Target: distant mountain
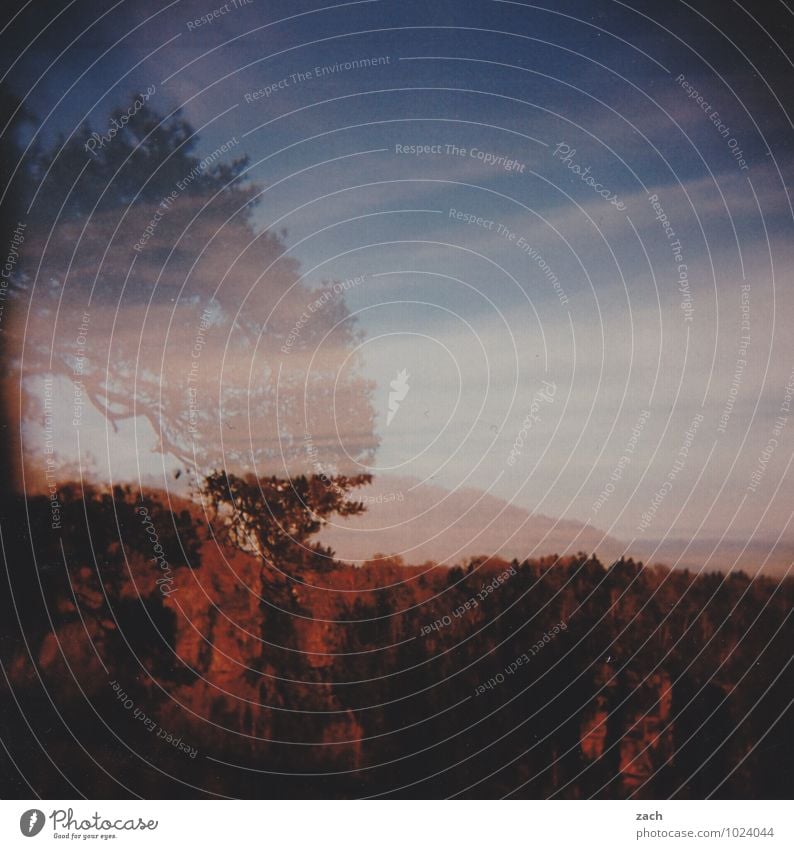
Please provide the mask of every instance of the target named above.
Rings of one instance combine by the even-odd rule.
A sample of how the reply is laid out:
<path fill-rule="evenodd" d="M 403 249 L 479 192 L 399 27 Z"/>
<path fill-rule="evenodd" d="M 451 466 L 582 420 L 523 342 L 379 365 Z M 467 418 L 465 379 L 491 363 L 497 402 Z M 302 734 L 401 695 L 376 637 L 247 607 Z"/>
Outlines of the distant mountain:
<path fill-rule="evenodd" d="M 352 562 L 370 559 L 377 553 L 403 556 L 406 563 L 417 564 L 430 560 L 451 565 L 476 555 L 498 556 L 505 559 L 537 557 L 553 554 L 596 553 L 603 562 L 618 558 L 626 549 L 619 541 L 591 526 L 570 520 L 556 520 L 527 510 L 473 488 L 465 488 L 452 491 L 407 477 L 379 476 L 369 486 L 356 492 L 352 497 L 365 501 L 367 512 L 344 520 L 336 518 L 320 535 L 320 541 L 332 547 L 339 559 Z"/>
<path fill-rule="evenodd" d="M 771 537 L 762 536 L 752 540 L 722 539 L 703 537 L 693 538 L 642 539 L 635 542 L 630 553 L 634 558 L 653 563 L 662 563 L 670 567 L 688 569 L 695 572 L 706 571 L 743 571 L 752 575 L 760 572 L 765 575 L 780 576 L 794 573 L 794 544 L 784 540 L 777 542 Z"/>
<path fill-rule="evenodd" d="M 526 510 L 470 487 L 455 492 L 405 476 L 378 476 L 371 485 L 356 492 L 353 497 L 366 499 L 367 513 L 345 520 L 333 517 L 334 527 L 325 529 L 319 539 L 334 549 L 339 559 L 353 562 L 370 559 L 375 554 L 402 554 L 406 563 L 416 565 L 428 560 L 452 565 L 474 555 L 499 556 L 505 559 L 546 556 L 550 554 L 595 553 L 603 563 L 620 557 L 623 553 L 637 561 L 693 571 L 742 571 L 779 577 L 794 573 L 794 543 L 763 535 L 749 541 L 745 538 L 674 537 L 636 539 L 629 551 L 622 542 L 595 527 L 572 520 L 558 520 Z M 189 482 L 185 475 L 179 480 L 169 480 L 169 491 L 182 507 L 186 504 L 199 522 L 203 522 L 203 512 L 189 501 Z M 154 492 L 161 491 L 163 478 L 153 476 L 144 482 Z"/>

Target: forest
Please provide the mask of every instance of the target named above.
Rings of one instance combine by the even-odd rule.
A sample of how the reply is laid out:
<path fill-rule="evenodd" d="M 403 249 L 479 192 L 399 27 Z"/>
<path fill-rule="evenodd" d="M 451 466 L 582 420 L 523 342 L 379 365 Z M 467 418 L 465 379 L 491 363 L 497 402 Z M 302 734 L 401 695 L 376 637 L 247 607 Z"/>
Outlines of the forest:
<path fill-rule="evenodd" d="M 228 480 L 225 507 L 238 506 L 254 491 L 283 493 L 274 517 L 220 509 L 206 512 L 190 501 L 126 488 L 72 490 L 62 498 L 62 530 L 52 530 L 47 496 L 17 500 L 17 527 L 31 530 L 4 540 L 4 581 L 1 650 L 12 698 L 3 697 L 3 726 L 21 730 L 9 739 L 8 757 L 36 777 L 37 787 L 26 787 L 13 768 L 3 769 L 3 795 L 95 796 L 392 797 L 659 798 L 784 798 L 791 793 L 791 658 L 793 581 L 715 572 L 698 574 L 625 560 L 603 565 L 594 553 L 510 563 L 482 556 L 459 564 L 408 564 L 387 555 L 360 566 L 345 565 L 311 540 L 324 517 L 344 508 L 345 478 L 332 491 L 319 479 L 253 481 L 219 474 L 207 491 Z M 163 561 L 171 573 L 163 584 Z"/>

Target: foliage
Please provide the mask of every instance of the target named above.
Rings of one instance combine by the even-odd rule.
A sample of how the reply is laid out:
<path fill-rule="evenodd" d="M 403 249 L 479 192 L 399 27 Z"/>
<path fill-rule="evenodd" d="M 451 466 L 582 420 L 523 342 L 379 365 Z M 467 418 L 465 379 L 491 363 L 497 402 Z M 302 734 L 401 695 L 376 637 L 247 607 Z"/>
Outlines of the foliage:
<path fill-rule="evenodd" d="M 310 544 L 309 539 L 320 531 L 333 513 L 343 517 L 359 514 L 366 509 L 362 502 L 346 500 L 350 490 L 371 483 L 371 475 L 342 476 L 328 477 L 324 475 L 301 476 L 287 480 L 271 477 L 258 478 L 250 474 L 242 477 L 222 471 L 215 471 L 207 476 L 200 485 L 201 495 L 215 515 L 223 521 L 229 542 L 244 551 L 251 551 L 277 564 L 303 562 L 310 555 L 332 556 L 332 552 L 315 542 Z"/>
<path fill-rule="evenodd" d="M 37 192 L 21 262 L 12 277 L 17 321 L 8 324 L 8 359 L 25 389 L 22 414 L 28 423 L 42 420 L 41 377 L 47 373 L 66 381 L 81 381 L 85 401 L 116 429 L 123 421 L 145 417 L 156 440 L 152 450 L 174 457 L 200 474 L 221 464 L 240 473 L 257 468 L 294 475 L 308 471 L 305 434 L 324 446 L 323 466 L 348 471 L 371 460 L 376 446 L 370 382 L 362 374 L 362 359 L 355 349 L 360 333 L 333 281 L 321 281 L 313 288 L 305 282 L 286 241 L 287 233 L 268 229 L 259 210 L 264 190 L 249 179 L 247 158 L 235 154 L 236 143 L 219 156 L 202 145 L 192 126 L 178 113 L 165 118 L 146 105 L 106 144 L 89 153 L 85 147 L 95 129 L 88 125 L 35 156 L 27 167 Z M 321 302 L 295 338 L 289 337 L 299 318 L 317 301 Z M 338 430 L 353 437 L 344 448 L 328 437 Z"/>

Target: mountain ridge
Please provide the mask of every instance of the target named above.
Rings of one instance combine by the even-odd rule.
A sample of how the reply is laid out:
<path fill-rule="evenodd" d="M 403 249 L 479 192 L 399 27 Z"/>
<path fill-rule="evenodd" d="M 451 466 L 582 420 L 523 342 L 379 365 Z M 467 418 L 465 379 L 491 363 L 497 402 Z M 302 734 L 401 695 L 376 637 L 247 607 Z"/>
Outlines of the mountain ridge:
<path fill-rule="evenodd" d="M 499 497 L 473 487 L 464 487 L 454 490 L 406 476 L 380 475 L 369 486 L 351 493 L 350 500 L 361 500 L 368 509 L 363 513 L 343 520 L 334 520 L 318 535 L 321 542 L 332 547 L 338 559 L 349 562 L 365 562 L 377 554 L 400 555 L 408 562 L 431 561 L 453 565 L 472 557 L 483 556 L 522 560 L 552 553 L 563 555 L 579 552 L 596 553 L 604 560 L 618 559 L 625 551 L 625 545 L 591 525 L 571 519 L 555 519 L 508 502 Z"/>

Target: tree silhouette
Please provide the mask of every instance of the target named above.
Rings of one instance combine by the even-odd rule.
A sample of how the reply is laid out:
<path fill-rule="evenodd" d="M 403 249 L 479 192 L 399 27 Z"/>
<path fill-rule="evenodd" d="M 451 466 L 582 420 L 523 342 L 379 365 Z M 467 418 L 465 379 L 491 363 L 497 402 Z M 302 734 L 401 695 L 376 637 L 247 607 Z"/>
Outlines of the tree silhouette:
<path fill-rule="evenodd" d="M 371 475 L 328 477 L 324 475 L 299 476 L 288 481 L 274 477 L 258 478 L 250 474 L 243 477 L 221 471 L 209 474 L 202 482 L 200 490 L 216 518 L 221 521 L 227 540 L 239 549 L 257 554 L 281 569 L 284 564 L 296 565 L 311 562 L 315 564 L 333 556 L 331 549 L 308 541 L 327 523 L 329 515 L 352 516 L 366 510 L 364 503 L 345 499 L 348 492 L 371 482 Z"/>

